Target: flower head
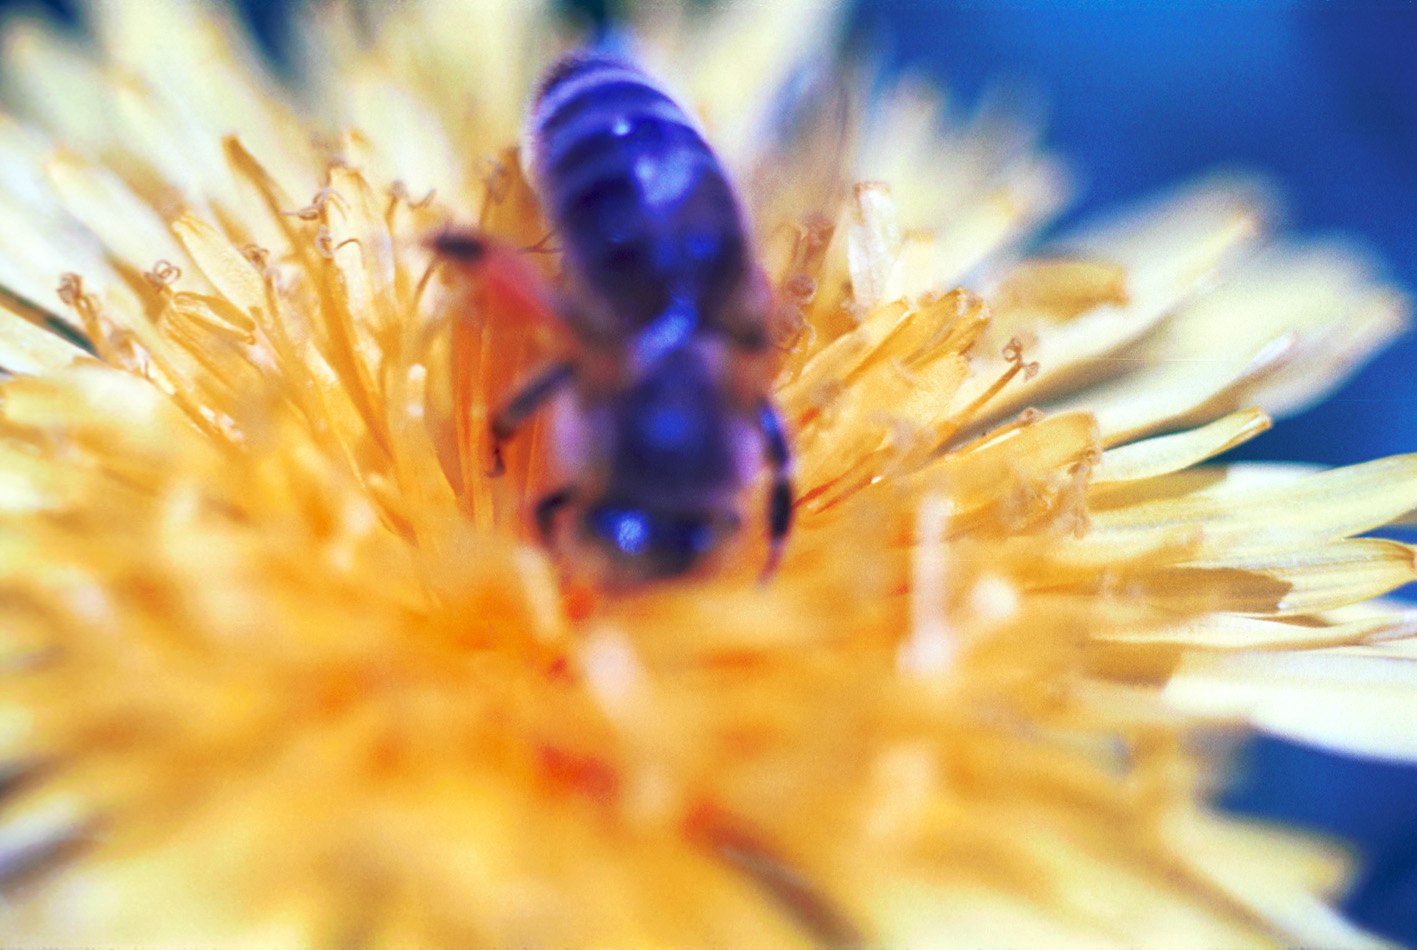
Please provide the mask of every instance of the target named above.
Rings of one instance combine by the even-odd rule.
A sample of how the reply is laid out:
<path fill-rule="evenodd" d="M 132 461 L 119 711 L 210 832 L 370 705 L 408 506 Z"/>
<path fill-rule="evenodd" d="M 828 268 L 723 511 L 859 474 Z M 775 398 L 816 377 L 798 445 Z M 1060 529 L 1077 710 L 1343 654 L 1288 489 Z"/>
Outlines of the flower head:
<path fill-rule="evenodd" d="M 785 355 L 776 390 L 799 452 L 798 529 L 778 576 L 764 588 L 731 558 L 715 576 L 617 597 L 566 584 L 527 530 L 525 498 L 547 477 L 539 432 L 511 447 L 506 479 L 485 476 L 487 414 L 545 351 L 537 331 L 496 319 L 427 245 L 447 223 L 471 224 L 515 246 L 540 246 L 545 226 L 513 153 L 520 107 L 537 68 L 565 43 L 548 14 L 524 3 L 425 2 L 380 10 L 371 26 L 324 7 L 297 33 L 307 74 L 295 100 L 264 75 L 219 10 L 162 1 L 96 7 L 99 53 L 31 24 L 10 24 L 6 60 L 23 118 L 0 123 L 0 303 L 0 598 L 4 651 L 0 703 L 7 795 L 0 821 L 0 922 L 19 940 L 543 945 L 955 939 L 1017 943 L 1034 936 L 1123 943 L 1168 936 L 1206 944 L 1363 942 L 1324 902 L 1342 880 L 1342 860 L 1313 844 L 1205 809 L 1223 731 L 1245 725 L 1347 748 L 1406 752 L 1387 715 L 1411 711 L 1410 618 L 1374 598 L 1414 578 L 1411 548 L 1357 535 L 1417 508 L 1417 459 L 1395 458 L 1331 472 L 1204 463 L 1325 390 L 1402 324 L 1403 303 L 1344 248 L 1268 243 L 1269 198 L 1253 183 L 1204 182 L 1031 260 L 1019 251 L 1064 198 L 1064 173 L 1003 115 L 937 129 L 934 94 L 902 85 L 861 120 L 843 126 L 831 98 L 777 138 L 764 133 L 765 100 L 831 24 L 820 4 L 737 5 L 702 22 L 662 8 L 643 27 L 648 59 L 667 63 L 740 176 L 778 299 Z M 454 372 L 454 336 L 473 358 Z M 527 257 L 554 277 L 555 253 Z"/>

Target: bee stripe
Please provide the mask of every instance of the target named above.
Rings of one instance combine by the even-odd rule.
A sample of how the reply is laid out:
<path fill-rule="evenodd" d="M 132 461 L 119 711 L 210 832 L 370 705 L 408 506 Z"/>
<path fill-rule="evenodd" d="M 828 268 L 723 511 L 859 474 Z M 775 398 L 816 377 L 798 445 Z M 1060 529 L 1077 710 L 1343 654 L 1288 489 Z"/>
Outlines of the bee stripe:
<path fill-rule="evenodd" d="M 703 312 L 713 309 L 734 288 L 747 266 L 743 227 L 732 191 L 718 160 L 688 114 L 637 67 L 601 54 L 578 54 L 553 67 L 532 110 L 528 127 L 529 163 L 542 203 L 563 241 L 568 265 L 603 301 L 626 331 L 644 329 L 676 298 Z"/>
<path fill-rule="evenodd" d="M 535 101 L 539 105 L 556 95 L 569 83 L 580 80 L 595 72 L 604 70 L 625 72 L 631 69 L 626 63 L 613 57 L 589 53 L 567 55 L 549 70 L 538 90 Z"/>
<path fill-rule="evenodd" d="M 592 102 L 600 98 L 601 90 L 622 84 L 637 87 L 666 101 L 671 101 L 656 89 L 638 69 L 625 63 L 603 58 L 576 59 L 567 64 L 564 72 L 546 85 L 534 105 L 530 116 L 533 133 L 539 136 L 549 133 L 548 125 L 563 108 L 579 100 L 584 102 L 587 96 Z"/>

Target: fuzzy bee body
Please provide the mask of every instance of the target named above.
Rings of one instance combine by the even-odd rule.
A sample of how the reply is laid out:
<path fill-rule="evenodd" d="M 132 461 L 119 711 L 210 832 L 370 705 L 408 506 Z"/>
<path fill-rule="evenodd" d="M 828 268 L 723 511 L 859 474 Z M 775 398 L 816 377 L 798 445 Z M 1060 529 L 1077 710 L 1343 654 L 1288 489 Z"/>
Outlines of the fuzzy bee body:
<path fill-rule="evenodd" d="M 671 352 L 623 388 L 604 397 L 579 391 L 562 405 L 557 432 L 557 450 L 580 513 L 576 540 L 586 555 L 598 561 L 596 573 L 614 580 L 633 582 L 689 572 L 739 526 L 738 495 L 761 463 L 753 431 L 719 386 L 712 365 L 697 347 L 680 347 Z M 575 458 L 568 458 L 567 448 L 576 443 L 584 448 Z M 555 526 L 545 521 L 542 535 L 552 538 Z"/>
<path fill-rule="evenodd" d="M 559 396 L 555 451 L 563 483 L 536 506 L 537 527 L 547 543 L 558 548 L 563 509 L 577 512 L 572 543 L 604 581 L 623 585 L 689 573 L 738 528 L 742 490 L 766 462 L 774 472 L 768 505 L 771 571 L 788 531 L 792 502 L 787 439 L 768 396 L 767 283 L 753 256 L 745 220 L 723 167 L 688 114 L 639 69 L 625 60 L 585 51 L 565 57 L 550 69 L 529 111 L 522 151 L 536 191 L 561 248 L 565 280 L 556 314 L 570 331 L 572 353 L 529 382 L 492 420 L 494 454 L 530 414 Z"/>
<path fill-rule="evenodd" d="M 569 273 L 578 291 L 578 329 L 592 339 L 622 340 L 660 325 L 677 342 L 699 329 L 733 332 L 752 320 L 741 313 L 741 300 L 755 278 L 744 222 L 724 169 L 688 115 L 635 66 L 611 57 L 581 54 L 563 59 L 549 74 L 530 112 L 526 137 L 529 165 L 547 214 L 557 230 Z"/>

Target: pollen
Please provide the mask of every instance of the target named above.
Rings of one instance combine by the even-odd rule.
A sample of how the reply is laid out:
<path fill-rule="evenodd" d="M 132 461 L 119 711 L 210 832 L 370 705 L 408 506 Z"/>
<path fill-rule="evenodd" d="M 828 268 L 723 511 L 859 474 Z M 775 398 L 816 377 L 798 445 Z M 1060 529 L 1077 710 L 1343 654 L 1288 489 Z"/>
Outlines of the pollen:
<path fill-rule="evenodd" d="M 516 133 L 535 76 L 575 41 L 540 4 L 423 2 L 299 11 L 297 88 L 268 76 L 225 8 L 155 0 L 94 6 L 92 46 L 25 19 L 5 23 L 6 92 L 16 111 L 0 128 L 0 586 L 0 930 L 12 944 L 713 945 L 1371 945 L 1332 905 L 1351 869 L 1327 844 L 1212 811 L 1223 737 L 1251 729 L 1339 750 L 1412 758 L 1414 619 L 1383 596 L 1417 576 L 1411 547 L 1367 534 L 1417 508 L 1417 456 L 1327 470 L 1218 461 L 1217 456 L 1319 398 L 1404 326 L 1406 302 L 1348 247 L 1275 235 L 1269 190 L 1236 177 L 1200 180 L 1068 237 L 1068 256 L 1031 249 L 1068 196 L 1060 161 L 1024 148 L 1003 119 L 954 123 L 932 90 L 889 84 L 870 108 L 805 92 L 788 130 L 760 110 L 827 49 L 838 14 L 824 2 L 660 5 L 635 26 L 648 64 L 675 78 L 734 177 L 773 296 L 773 393 L 797 452 L 795 530 L 771 583 L 757 582 L 766 538 L 746 528 L 709 573 L 623 592 L 580 583 L 537 541 L 532 504 L 555 485 L 551 427 L 539 421 L 506 448 L 504 475 L 491 477 L 491 416 L 554 348 L 533 287 L 561 279 L 562 251 L 522 173 Z M 502 252 L 516 310 L 493 306 L 460 264 Z M 489 242 L 438 254 L 439 236 L 471 230 Z"/>

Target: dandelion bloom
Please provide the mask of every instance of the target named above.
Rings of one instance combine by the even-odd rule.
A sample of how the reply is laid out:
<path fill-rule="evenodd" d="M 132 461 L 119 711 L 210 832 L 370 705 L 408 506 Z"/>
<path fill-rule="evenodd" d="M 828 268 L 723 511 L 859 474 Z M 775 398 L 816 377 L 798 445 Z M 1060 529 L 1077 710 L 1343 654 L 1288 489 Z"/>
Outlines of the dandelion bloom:
<path fill-rule="evenodd" d="M 545 250 L 542 218 L 515 161 L 519 115 L 536 71 L 570 43 L 547 12 L 519 2 L 438 2 L 310 11 L 294 37 L 302 80 L 288 91 L 265 74 L 222 9 L 156 0 L 96 6 L 93 45 L 17 20 L 5 30 L 6 83 L 21 117 L 0 122 L 0 367 L 0 716 L 6 798 L 0 816 L 0 928 L 9 943 L 595 945 L 925 941 L 1361 945 L 1371 941 L 1328 906 L 1346 875 L 1342 855 L 1283 831 L 1216 814 L 1204 804 L 1228 736 L 1248 727 L 1342 750 L 1411 756 L 1413 621 L 1379 596 L 1414 578 L 1412 548 L 1357 536 L 1417 508 L 1417 458 L 1398 457 L 1333 471 L 1203 463 L 1323 393 L 1401 327 L 1404 303 L 1344 247 L 1271 241 L 1269 196 L 1255 183 L 1214 179 L 1025 258 L 1022 249 L 1065 198 L 1065 174 L 1007 114 L 938 126 L 935 94 L 902 84 L 848 123 L 829 95 L 776 136 L 769 108 L 833 21 L 819 3 L 747 4 L 713 14 L 656 7 L 640 27 L 649 63 L 675 79 L 740 178 L 778 301 L 784 355 L 776 391 L 799 452 L 797 529 L 774 581 L 755 583 L 761 539 L 748 535 L 711 576 L 616 597 L 566 583 L 528 531 L 526 501 L 545 482 L 545 438 L 535 429 L 509 447 L 506 478 L 485 476 L 487 412 L 546 355 L 542 331 L 495 318 L 466 279 L 432 259 L 427 237 L 451 223 Z M 555 251 L 525 258 L 554 277 Z"/>

